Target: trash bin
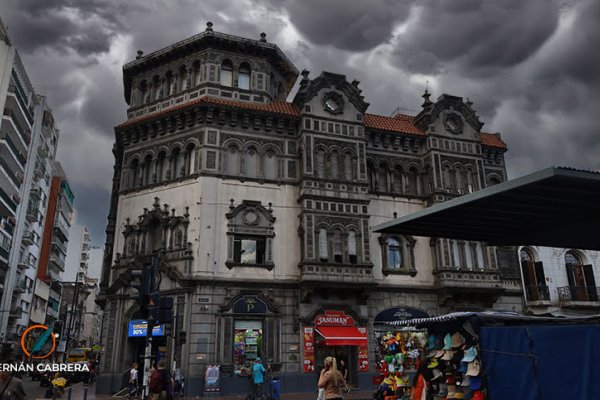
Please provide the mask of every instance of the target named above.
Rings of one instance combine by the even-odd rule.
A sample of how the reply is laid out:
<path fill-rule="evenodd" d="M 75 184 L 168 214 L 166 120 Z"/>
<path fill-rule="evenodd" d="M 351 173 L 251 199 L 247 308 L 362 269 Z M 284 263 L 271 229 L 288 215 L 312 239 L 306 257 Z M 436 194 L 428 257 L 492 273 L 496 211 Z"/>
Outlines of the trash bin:
<path fill-rule="evenodd" d="M 274 400 L 279 400 L 280 398 L 280 379 L 278 378 L 274 378 L 270 380 L 271 392 L 271 398 Z"/>

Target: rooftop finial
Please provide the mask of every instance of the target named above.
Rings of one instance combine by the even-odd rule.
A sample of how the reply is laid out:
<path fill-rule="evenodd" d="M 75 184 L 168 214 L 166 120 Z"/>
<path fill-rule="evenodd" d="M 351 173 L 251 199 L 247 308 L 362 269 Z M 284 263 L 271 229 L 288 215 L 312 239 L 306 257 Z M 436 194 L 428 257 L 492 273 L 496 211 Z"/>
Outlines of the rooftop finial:
<path fill-rule="evenodd" d="M 472 107 L 473 103 L 469 98 L 467 98 L 466 105 L 470 107 Z"/>
<path fill-rule="evenodd" d="M 212 26 L 213 28 L 213 23 L 209 21 L 208 21 L 206 25 L 206 29 L 204 29 L 208 32 L 213 32 Z"/>
<path fill-rule="evenodd" d="M 301 74 L 304 79 L 308 79 L 308 77 L 310 73 L 311 72 L 305 69 L 303 69 L 301 73 Z"/>
<path fill-rule="evenodd" d="M 421 107 L 426 108 L 428 107 L 433 103 L 429 100 L 430 94 L 428 90 L 428 81 L 426 81 L 426 86 L 424 94 L 422 96 L 424 99 L 424 101 Z"/>
<path fill-rule="evenodd" d="M 262 32 L 260 35 L 260 42 L 266 42 L 266 33 Z"/>
<path fill-rule="evenodd" d="M 144 53 L 143 52 L 142 50 L 138 50 L 137 53 L 136 59 L 138 59 L 142 58 Z"/>

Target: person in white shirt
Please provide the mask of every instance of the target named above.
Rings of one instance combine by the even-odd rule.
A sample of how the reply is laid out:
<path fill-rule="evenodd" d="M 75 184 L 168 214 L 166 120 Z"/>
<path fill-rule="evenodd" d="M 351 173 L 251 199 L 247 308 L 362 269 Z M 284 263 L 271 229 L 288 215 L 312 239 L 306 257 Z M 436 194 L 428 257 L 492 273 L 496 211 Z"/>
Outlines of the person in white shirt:
<path fill-rule="evenodd" d="M 138 392 L 138 363 L 134 362 L 130 371 L 129 384 L 130 386 L 129 397 L 133 396 L 137 396 Z"/>

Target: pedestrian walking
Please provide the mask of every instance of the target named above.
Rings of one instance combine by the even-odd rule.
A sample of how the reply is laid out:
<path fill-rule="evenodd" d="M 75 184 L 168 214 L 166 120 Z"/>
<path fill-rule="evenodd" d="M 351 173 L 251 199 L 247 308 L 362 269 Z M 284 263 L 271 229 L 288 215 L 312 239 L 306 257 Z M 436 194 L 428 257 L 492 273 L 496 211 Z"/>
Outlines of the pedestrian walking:
<path fill-rule="evenodd" d="M 323 389 L 323 396 L 325 400 L 342 400 L 343 398 L 342 392 L 347 390 L 347 386 L 343 376 L 338 370 L 336 361 L 334 357 L 327 357 L 324 362 L 324 367 L 320 374 L 320 377 L 318 383 L 318 388 Z"/>

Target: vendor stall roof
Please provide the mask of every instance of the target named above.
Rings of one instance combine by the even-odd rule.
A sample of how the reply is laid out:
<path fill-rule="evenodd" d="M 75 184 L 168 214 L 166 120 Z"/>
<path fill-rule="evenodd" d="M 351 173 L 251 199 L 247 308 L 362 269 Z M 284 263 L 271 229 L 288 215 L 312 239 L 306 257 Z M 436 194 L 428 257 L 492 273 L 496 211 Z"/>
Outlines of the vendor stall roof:
<path fill-rule="evenodd" d="M 387 323 L 390 325 L 399 326 L 428 327 L 455 322 L 461 323 L 472 319 L 476 319 L 483 325 L 527 325 L 550 324 L 556 325 L 565 324 L 579 324 L 600 323 L 600 314 L 596 315 L 564 317 L 545 317 L 524 315 L 515 312 L 501 311 L 484 311 L 480 312 L 456 312 L 434 317 L 392 321 Z"/>
<path fill-rule="evenodd" d="M 376 232 L 479 241 L 484 241 L 491 245 L 536 245 L 554 247 L 600 250 L 600 173 L 560 167 L 552 167 L 463 196 L 453 199 L 375 227 Z"/>

